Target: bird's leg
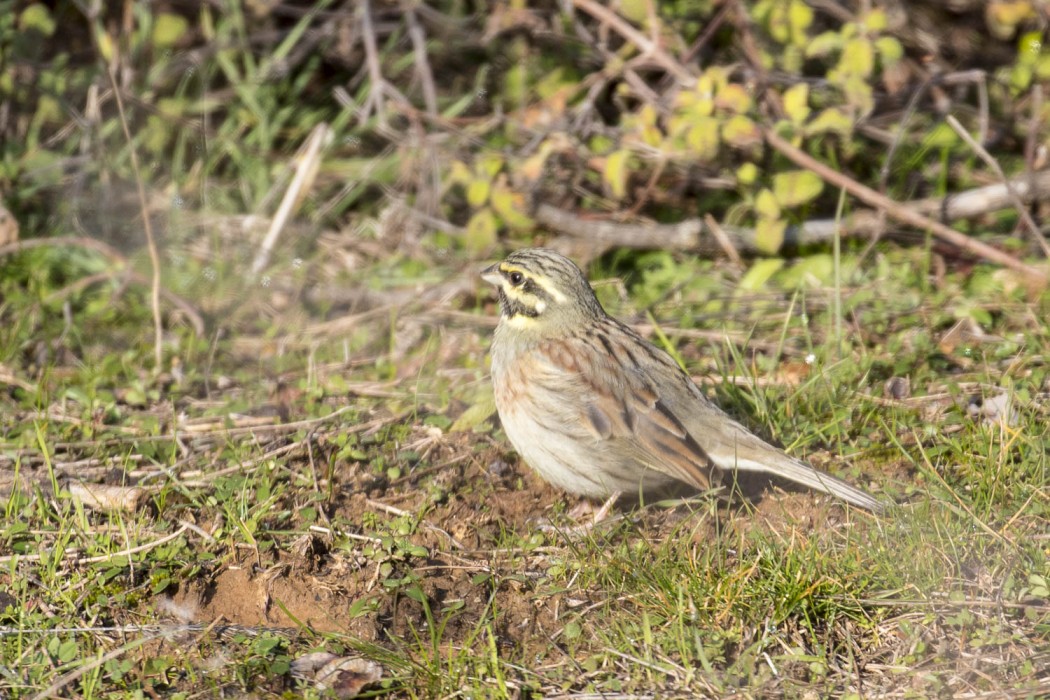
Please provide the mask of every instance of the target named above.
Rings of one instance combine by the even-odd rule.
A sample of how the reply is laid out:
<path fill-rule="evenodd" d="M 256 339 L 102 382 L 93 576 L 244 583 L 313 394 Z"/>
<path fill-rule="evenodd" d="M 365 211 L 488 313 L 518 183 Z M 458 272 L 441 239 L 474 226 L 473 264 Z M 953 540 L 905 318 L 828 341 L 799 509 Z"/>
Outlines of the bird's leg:
<path fill-rule="evenodd" d="M 549 522 L 538 527 L 543 531 L 558 531 L 570 536 L 580 535 L 588 532 L 606 519 L 622 492 L 616 491 L 609 496 L 597 510 L 593 511 L 593 505 L 591 501 L 587 500 L 582 501 L 568 513 L 569 517 L 576 520 L 578 524 L 568 528 L 560 528 Z M 588 522 L 578 522 L 586 515 L 587 509 L 594 512 Z"/>
<path fill-rule="evenodd" d="M 592 527 L 603 521 L 608 515 L 613 506 L 623 493 L 620 491 L 614 491 L 602 505 L 594 515 L 590 526 Z"/>

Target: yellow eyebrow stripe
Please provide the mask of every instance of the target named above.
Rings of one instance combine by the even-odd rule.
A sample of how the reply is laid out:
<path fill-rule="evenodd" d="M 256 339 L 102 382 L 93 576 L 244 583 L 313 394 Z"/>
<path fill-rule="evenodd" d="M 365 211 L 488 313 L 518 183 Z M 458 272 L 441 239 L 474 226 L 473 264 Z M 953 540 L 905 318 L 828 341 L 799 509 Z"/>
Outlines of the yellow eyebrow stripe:
<path fill-rule="evenodd" d="M 546 278 L 538 277 L 527 269 L 503 263 L 499 269 L 502 274 L 507 275 L 513 272 L 519 272 L 523 274 L 539 287 L 546 291 L 556 303 L 563 303 L 567 301 L 566 295 L 552 285 Z"/>

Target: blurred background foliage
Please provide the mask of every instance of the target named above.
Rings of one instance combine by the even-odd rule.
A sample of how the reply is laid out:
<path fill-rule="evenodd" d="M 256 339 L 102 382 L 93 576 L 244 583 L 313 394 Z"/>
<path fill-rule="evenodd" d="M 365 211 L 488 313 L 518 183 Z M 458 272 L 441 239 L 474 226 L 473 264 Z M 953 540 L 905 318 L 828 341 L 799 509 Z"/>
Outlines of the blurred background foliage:
<path fill-rule="evenodd" d="M 274 304 L 293 297 L 330 310 L 346 301 L 324 284 L 345 285 L 350 278 L 377 290 L 444 276 L 434 267 L 497 255 L 500 249 L 537 242 L 558 243 L 586 261 L 612 247 L 584 231 L 568 238 L 536 218 L 540 204 L 593 221 L 674 223 L 706 216 L 753 231 L 753 252 L 781 257 L 789 225 L 837 215 L 840 193 L 765 145 L 762 129 L 770 129 L 832 167 L 900 201 L 952 193 L 999 180 L 943 120 L 951 113 L 990 151 L 1009 177 L 1044 168 L 1050 139 L 1050 103 L 1042 97 L 1050 75 L 1046 4 L 1033 1 L 873 2 L 839 3 L 820 0 L 556 2 L 379 1 L 29 2 L 0 1 L 0 196 L 21 224 L 22 238 L 75 234 L 107 243 L 143 275 L 149 274 L 136 180 L 145 183 L 145 210 L 159 233 L 165 289 L 191 297 L 210 321 L 235 319 L 255 278 L 247 273 L 314 130 L 323 125 L 321 153 L 265 272 Z M 22 253 L 23 269 L 68 281 L 99 271 L 95 252 L 35 250 Z M 971 220 L 970 228 L 1021 254 L 1038 250 L 1035 239 L 1021 237 L 1015 210 Z M 789 286 L 799 276 L 777 262 L 762 261 L 742 284 L 757 290 L 772 279 Z M 825 245 L 805 272 L 827 281 L 832 272 Z M 39 284 L 7 266 L 5 283 Z M 639 256 L 609 260 L 616 269 L 633 269 Z M 125 138 L 117 97 L 123 102 L 131 143 Z M 132 148 L 142 163 L 135 173 Z"/>

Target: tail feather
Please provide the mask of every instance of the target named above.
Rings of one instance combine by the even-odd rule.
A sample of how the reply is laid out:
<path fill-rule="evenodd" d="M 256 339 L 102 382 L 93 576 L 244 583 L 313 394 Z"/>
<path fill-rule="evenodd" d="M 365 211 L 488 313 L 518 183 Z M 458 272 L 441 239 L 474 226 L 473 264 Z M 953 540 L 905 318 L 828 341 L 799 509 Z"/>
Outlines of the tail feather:
<path fill-rule="evenodd" d="M 773 454 L 771 449 L 767 461 L 759 462 L 738 457 L 734 458 L 731 464 L 719 464 L 723 468 L 769 474 L 836 497 L 852 505 L 877 513 L 885 511 L 885 504 L 864 491 L 849 484 L 842 480 L 820 471 L 806 463 L 782 453 Z"/>

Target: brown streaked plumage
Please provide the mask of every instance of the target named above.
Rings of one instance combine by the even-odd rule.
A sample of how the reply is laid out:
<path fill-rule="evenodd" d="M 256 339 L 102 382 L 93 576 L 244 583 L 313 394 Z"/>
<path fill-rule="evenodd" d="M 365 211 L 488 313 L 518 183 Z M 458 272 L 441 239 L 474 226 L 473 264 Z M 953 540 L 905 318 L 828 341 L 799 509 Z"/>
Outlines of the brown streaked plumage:
<path fill-rule="evenodd" d="M 511 253 L 504 261 L 484 269 L 482 277 L 497 287 L 502 311 L 492 346 L 492 376 L 497 408 L 508 437 L 523 459 L 549 482 L 570 492 L 598 499 L 618 493 L 653 495 L 672 492 L 685 486 L 700 490 L 718 482 L 723 471 L 756 472 L 787 479 L 875 512 L 883 505 L 865 492 L 820 471 L 766 443 L 715 406 L 666 352 L 662 351 L 604 311 L 579 268 L 564 256 L 546 249 L 526 249 Z"/>

